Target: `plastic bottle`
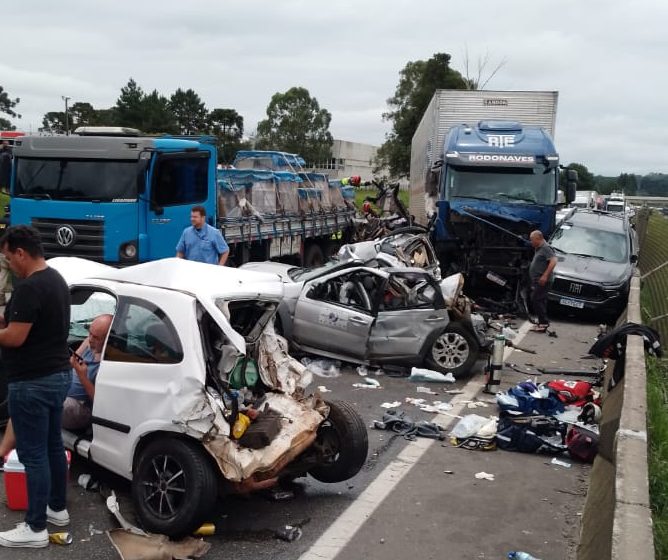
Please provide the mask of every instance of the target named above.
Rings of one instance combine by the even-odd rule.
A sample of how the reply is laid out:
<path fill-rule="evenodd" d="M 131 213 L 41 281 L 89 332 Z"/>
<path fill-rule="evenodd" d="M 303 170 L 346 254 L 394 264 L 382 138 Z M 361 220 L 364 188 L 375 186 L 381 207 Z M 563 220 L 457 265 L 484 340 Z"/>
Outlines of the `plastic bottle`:
<path fill-rule="evenodd" d="M 239 413 L 237 419 L 234 424 L 232 430 L 232 434 L 235 439 L 241 438 L 250 424 L 251 422 L 250 418 L 243 413 Z"/>
<path fill-rule="evenodd" d="M 509 560 L 541 560 L 528 553 L 520 551 L 510 551 L 507 556 Z"/>

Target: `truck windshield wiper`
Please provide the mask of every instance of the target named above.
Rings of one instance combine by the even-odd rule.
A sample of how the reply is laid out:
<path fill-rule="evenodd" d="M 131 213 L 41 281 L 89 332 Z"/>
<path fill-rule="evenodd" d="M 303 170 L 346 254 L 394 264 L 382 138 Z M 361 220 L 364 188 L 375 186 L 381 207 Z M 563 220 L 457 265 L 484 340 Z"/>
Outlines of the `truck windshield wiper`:
<path fill-rule="evenodd" d="M 471 195 L 452 195 L 453 198 L 465 198 L 479 200 L 486 201 L 490 201 L 493 199 L 486 197 L 477 196 Z"/>
<path fill-rule="evenodd" d="M 604 258 L 603 256 L 587 254 L 577 253 L 568 253 L 575 256 L 577 256 L 589 258 L 595 258 L 600 260 L 604 260 Z"/>
<path fill-rule="evenodd" d="M 532 203 L 536 203 L 536 200 L 534 198 L 530 198 L 502 193 L 497 193 L 497 196 L 505 198 L 512 200 L 516 200 L 521 201 Z"/>
<path fill-rule="evenodd" d="M 52 196 L 47 193 L 24 193 L 16 195 L 17 198 L 21 198 L 42 199 L 46 199 L 51 200 Z"/>

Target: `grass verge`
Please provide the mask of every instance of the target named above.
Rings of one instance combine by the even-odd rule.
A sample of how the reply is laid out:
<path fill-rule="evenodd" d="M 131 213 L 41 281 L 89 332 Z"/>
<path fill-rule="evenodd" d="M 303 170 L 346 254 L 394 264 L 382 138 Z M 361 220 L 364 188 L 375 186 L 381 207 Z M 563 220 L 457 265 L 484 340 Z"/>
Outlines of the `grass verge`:
<path fill-rule="evenodd" d="M 668 362 L 647 357 L 648 370 L 647 386 L 649 445 L 649 472 L 650 502 L 652 507 L 655 554 L 656 560 L 668 560 Z"/>

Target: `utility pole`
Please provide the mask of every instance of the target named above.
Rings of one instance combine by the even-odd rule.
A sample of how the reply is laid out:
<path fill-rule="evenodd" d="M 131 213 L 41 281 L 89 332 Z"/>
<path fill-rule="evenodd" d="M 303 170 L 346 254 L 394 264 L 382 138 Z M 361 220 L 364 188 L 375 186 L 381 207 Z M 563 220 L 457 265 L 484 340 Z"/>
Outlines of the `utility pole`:
<path fill-rule="evenodd" d="M 68 101 L 72 98 L 68 96 L 61 96 L 65 103 L 65 129 L 66 135 L 69 135 L 69 122 L 68 105 Z"/>

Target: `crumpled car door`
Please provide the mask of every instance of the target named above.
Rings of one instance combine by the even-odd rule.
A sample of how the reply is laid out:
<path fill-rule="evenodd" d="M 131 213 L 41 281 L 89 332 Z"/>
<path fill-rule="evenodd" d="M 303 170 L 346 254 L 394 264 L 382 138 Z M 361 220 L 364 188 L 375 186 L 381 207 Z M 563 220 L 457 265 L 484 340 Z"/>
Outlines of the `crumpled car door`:
<path fill-rule="evenodd" d="M 369 333 L 375 318 L 373 308 L 363 309 L 329 301 L 320 296 L 320 291 L 327 283 L 340 277 L 348 276 L 356 271 L 348 269 L 342 272 L 308 282 L 304 286 L 296 304 L 293 328 L 293 337 L 298 344 L 360 359 L 364 359 L 367 353 Z M 371 271 L 382 279 L 385 275 L 379 271 Z M 366 273 L 370 269 L 364 269 Z"/>
<path fill-rule="evenodd" d="M 432 336 L 440 332 L 449 324 L 449 317 L 440 287 L 432 276 L 425 271 L 395 272 L 391 275 L 386 293 L 370 333 L 368 360 L 416 359 Z"/>

